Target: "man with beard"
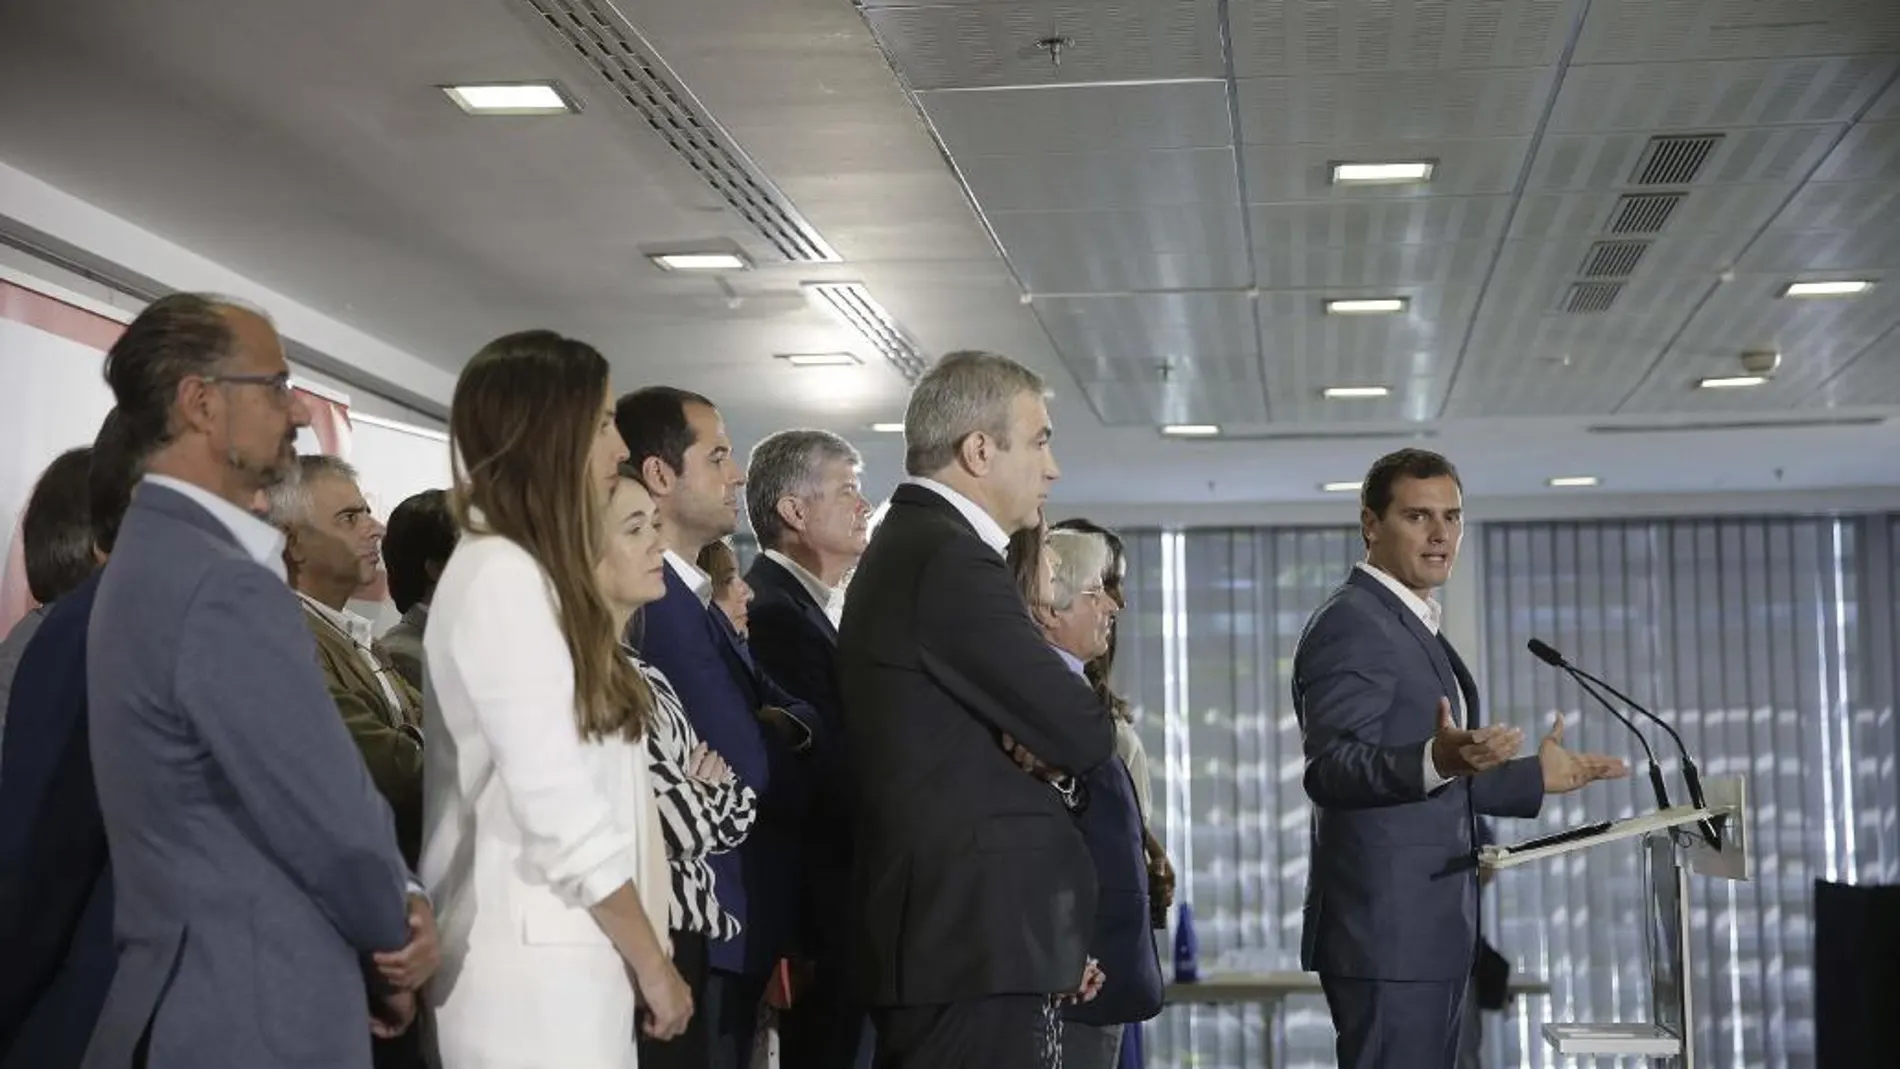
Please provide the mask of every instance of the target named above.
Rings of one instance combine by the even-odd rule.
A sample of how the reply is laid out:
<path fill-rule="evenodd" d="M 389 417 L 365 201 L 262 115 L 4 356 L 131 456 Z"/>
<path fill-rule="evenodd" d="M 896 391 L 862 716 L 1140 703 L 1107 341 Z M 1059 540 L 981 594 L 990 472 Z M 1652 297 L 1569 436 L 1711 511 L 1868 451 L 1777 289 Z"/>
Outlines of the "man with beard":
<path fill-rule="evenodd" d="M 748 515 L 762 550 L 745 577 L 755 597 L 749 608 L 750 645 L 762 668 L 812 706 L 834 739 L 841 731 L 842 719 L 835 660 L 845 577 L 865 548 L 871 509 L 860 489 L 862 458 L 845 439 L 822 429 L 795 429 L 772 434 L 753 448 L 746 483 Z M 866 1011 L 850 985 L 848 888 L 851 860 L 850 773 L 843 746 L 828 746 L 814 771 L 814 800 L 802 843 L 806 884 L 800 890 L 799 951 L 813 966 L 809 983 L 802 985 L 781 1024 L 782 1056 L 786 1065 L 825 1069 L 869 1066 Z"/>
<path fill-rule="evenodd" d="M 675 960 L 694 991 L 695 1018 L 683 1042 L 642 1044 L 641 1065 L 682 1065 L 702 1028 L 713 1069 L 740 1069 L 750 1063 L 757 1017 L 769 975 L 789 946 L 799 883 L 798 845 L 811 785 L 803 755 L 824 744 L 821 725 L 809 706 L 784 691 L 757 664 L 727 615 L 712 601 L 712 579 L 695 564 L 700 549 L 736 529 L 739 491 L 745 480 L 719 412 L 706 397 L 670 387 L 649 387 L 619 399 L 616 423 L 629 451 L 629 463 L 655 501 L 666 549 L 666 596 L 644 608 L 636 644 L 645 660 L 666 675 L 679 694 L 687 717 L 704 742 L 758 798 L 758 819 L 738 848 L 710 857 L 718 906 L 738 923 L 738 933 L 712 938 L 690 931 L 674 931 Z"/>
<path fill-rule="evenodd" d="M 334 710 L 296 599 L 283 582 L 282 535 L 246 510 L 295 463 L 294 435 L 310 416 L 292 388 L 282 342 L 269 319 L 225 300 L 181 292 L 153 302 L 133 321 L 108 354 L 105 370 L 128 440 L 144 470 L 98 590 L 87 646 L 90 746 L 115 883 L 116 970 L 85 1060 L 97 1069 L 218 1069 L 294 1062 L 360 1069 L 371 1065 L 371 1034 L 395 1035 L 414 1017 L 414 990 L 433 968 L 433 950 L 407 958 L 406 875 L 389 811 Z"/>

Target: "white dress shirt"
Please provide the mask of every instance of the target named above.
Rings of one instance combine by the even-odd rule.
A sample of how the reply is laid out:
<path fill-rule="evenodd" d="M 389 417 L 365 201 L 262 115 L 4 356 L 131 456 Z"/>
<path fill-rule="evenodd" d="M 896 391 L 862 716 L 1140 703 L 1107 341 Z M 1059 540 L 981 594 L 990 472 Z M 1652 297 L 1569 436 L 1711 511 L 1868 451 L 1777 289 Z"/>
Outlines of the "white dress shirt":
<path fill-rule="evenodd" d="M 840 626 L 844 601 L 844 588 L 842 584 L 835 587 L 827 585 L 818 577 L 789 556 L 775 549 L 765 549 L 763 555 L 778 564 L 793 576 L 815 600 L 835 628 Z"/>
<path fill-rule="evenodd" d="M 428 992 L 443 1069 L 515 1069 L 522 1066 L 561 1066 L 565 1069 L 637 1069 L 635 990 L 620 955 L 588 909 L 631 882 L 663 945 L 670 885 L 645 742 L 626 738 L 583 739 L 577 727 L 572 663 L 547 575 L 526 549 L 498 535 L 465 533 L 441 575 L 424 644 L 426 663 L 424 840 L 419 870 L 437 900 L 441 967 Z"/>
<path fill-rule="evenodd" d="M 1362 561 L 1354 565 L 1361 571 L 1371 576 L 1396 595 L 1401 601 L 1424 625 L 1433 636 L 1439 635 L 1442 621 L 1442 607 L 1433 597 L 1422 598 L 1395 578 L 1370 563 Z M 1432 754 L 1432 739 L 1425 743 L 1423 759 L 1423 782 L 1426 793 L 1432 793 L 1450 782 L 1450 777 L 1443 776 L 1436 767 Z M 1454 706 L 1462 707 L 1461 701 Z"/>
<path fill-rule="evenodd" d="M 699 600 L 703 607 L 710 605 L 713 594 L 711 578 L 693 562 L 671 549 L 667 549 L 664 554 L 666 565 L 673 570 L 674 574 L 686 584 Z"/>
<path fill-rule="evenodd" d="M 201 487 L 170 476 L 145 474 L 143 480 L 184 495 L 207 511 L 223 525 L 246 553 L 277 576 L 280 581 L 286 579 L 286 569 L 282 557 L 285 541 L 283 533 L 277 528 L 227 500 Z"/>
<path fill-rule="evenodd" d="M 987 511 L 961 493 L 946 485 L 925 477 L 913 476 L 906 479 L 906 483 L 924 488 L 940 496 L 954 507 L 972 525 L 979 538 L 1001 555 L 1006 553 L 1010 536 Z"/>

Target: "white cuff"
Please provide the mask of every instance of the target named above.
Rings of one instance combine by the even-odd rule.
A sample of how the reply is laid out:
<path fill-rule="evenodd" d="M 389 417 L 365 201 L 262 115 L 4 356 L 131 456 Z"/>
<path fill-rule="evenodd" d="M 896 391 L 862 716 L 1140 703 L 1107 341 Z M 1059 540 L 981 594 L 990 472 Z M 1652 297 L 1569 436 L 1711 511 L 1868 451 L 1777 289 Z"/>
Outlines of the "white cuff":
<path fill-rule="evenodd" d="M 1422 782 L 1425 794 L 1430 795 L 1452 781 L 1451 779 L 1440 774 L 1433 759 L 1433 740 L 1428 739 L 1424 745 L 1422 757 Z"/>

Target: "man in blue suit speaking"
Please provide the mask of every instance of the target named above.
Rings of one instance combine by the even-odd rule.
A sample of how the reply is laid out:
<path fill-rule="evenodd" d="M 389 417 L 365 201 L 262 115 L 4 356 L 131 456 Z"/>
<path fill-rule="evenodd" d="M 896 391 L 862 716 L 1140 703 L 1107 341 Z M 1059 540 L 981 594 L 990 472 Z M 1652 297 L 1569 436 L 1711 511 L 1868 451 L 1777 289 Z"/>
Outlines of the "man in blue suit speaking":
<path fill-rule="evenodd" d="M 1521 729 L 1503 724 L 1480 728 L 1476 681 L 1439 629 L 1440 607 L 1431 595 L 1451 574 L 1462 536 L 1462 486 L 1454 466 L 1439 454 L 1407 448 L 1375 461 L 1363 484 L 1361 525 L 1368 555 L 1309 621 L 1294 658 L 1293 696 L 1303 735 L 1306 791 L 1316 810 L 1302 942 L 1302 967 L 1319 973 L 1337 1033 L 1341 1069 L 1453 1069 L 1477 937 L 1476 819 L 1479 814 L 1535 818 L 1545 794 L 1573 791 L 1594 780 L 1627 775 L 1621 760 L 1565 750 L 1560 718 L 1534 756 L 1512 760 L 1522 743 Z"/>

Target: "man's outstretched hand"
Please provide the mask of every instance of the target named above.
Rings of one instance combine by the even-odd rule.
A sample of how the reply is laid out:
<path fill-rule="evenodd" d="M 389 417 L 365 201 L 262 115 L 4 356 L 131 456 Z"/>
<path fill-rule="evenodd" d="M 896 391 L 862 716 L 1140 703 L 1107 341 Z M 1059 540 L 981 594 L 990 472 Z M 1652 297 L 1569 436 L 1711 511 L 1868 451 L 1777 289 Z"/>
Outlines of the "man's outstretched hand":
<path fill-rule="evenodd" d="M 1438 728 L 1432 739 L 1432 761 L 1440 776 L 1451 778 L 1470 776 L 1498 767 L 1515 757 L 1522 745 L 1523 735 L 1521 729 L 1508 725 L 1494 725 L 1472 730 L 1461 729 L 1453 720 L 1449 699 L 1441 697 L 1438 708 Z"/>
<path fill-rule="evenodd" d="M 1538 757 L 1542 770 L 1545 792 L 1549 794 L 1569 793 L 1597 780 L 1627 777 L 1629 771 L 1625 761 L 1599 754 L 1580 754 L 1569 751 L 1562 744 L 1564 729 L 1564 716 L 1559 713 L 1551 730 L 1543 739 L 1538 750 Z"/>

